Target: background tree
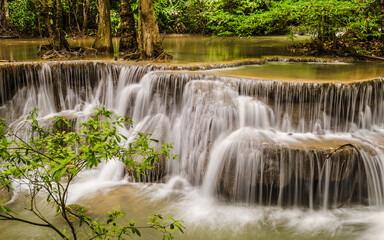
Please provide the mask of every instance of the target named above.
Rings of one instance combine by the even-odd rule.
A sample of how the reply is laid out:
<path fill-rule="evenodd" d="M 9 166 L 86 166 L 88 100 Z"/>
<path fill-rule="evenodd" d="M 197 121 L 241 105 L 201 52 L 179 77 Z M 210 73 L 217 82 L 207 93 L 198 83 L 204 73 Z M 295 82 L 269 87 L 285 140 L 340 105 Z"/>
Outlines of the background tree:
<path fill-rule="evenodd" d="M 92 47 L 96 49 L 101 52 L 112 53 L 114 52 L 113 48 L 112 39 L 111 19 L 110 12 L 110 1 L 108 0 L 98 0 L 98 10 L 99 14 L 98 23 L 98 29 L 95 42 L 94 43 Z"/>
<path fill-rule="evenodd" d="M 85 34 L 87 33 L 88 15 L 88 14 L 90 6 L 90 0 L 84 0 L 83 4 L 82 2 L 83 14 L 83 20 L 82 33 Z"/>
<path fill-rule="evenodd" d="M 8 4 L 7 0 L 0 0 L 0 29 L 6 30 L 8 29 L 9 21 L 9 13 Z"/>
<path fill-rule="evenodd" d="M 48 30 L 50 42 L 54 50 L 64 50 L 70 51 L 70 46 L 66 38 L 65 33 L 63 27 L 63 11 L 62 4 L 61 0 L 41 0 L 43 1 L 37 0 L 33 0 L 36 9 L 39 13 L 39 15 L 43 17 Z"/>
<path fill-rule="evenodd" d="M 121 0 L 121 9 L 120 13 L 121 23 L 120 28 L 121 36 L 119 46 L 119 52 L 126 53 L 132 53 L 137 52 L 138 45 L 137 42 L 136 26 L 135 21 L 134 12 L 132 8 L 133 0 Z"/>
<path fill-rule="evenodd" d="M 141 59 L 152 59 L 162 57 L 166 54 L 162 46 L 159 30 L 154 12 L 153 4 L 153 0 L 140 0 L 138 8 L 138 36 L 137 40 Z"/>
<path fill-rule="evenodd" d="M 120 51 L 133 52 L 136 48 L 135 38 L 141 42 L 137 45 L 138 53 L 142 59 L 152 59 L 167 56 L 162 49 L 160 33 L 189 33 L 206 34 L 222 36 L 251 36 L 275 34 L 288 34 L 292 37 L 297 33 L 310 35 L 310 46 L 303 47 L 325 53 L 330 52 L 339 54 L 362 53 L 369 55 L 384 55 L 384 39 L 383 35 L 384 21 L 384 0 L 320 0 L 316 1 L 300 0 L 200 0 L 81 0 L 61 0 L 61 5 L 55 0 L 0 0 L 0 7 L 4 9 L 8 2 L 10 24 L 22 34 L 38 36 L 40 23 L 42 36 L 48 36 L 52 39 L 58 39 L 55 44 L 61 48 L 66 45 L 65 40 L 58 38 L 66 33 L 75 35 L 79 33 L 93 35 L 98 32 L 94 46 L 101 51 L 112 52 L 112 45 L 111 36 L 121 35 Z M 56 21 L 60 14 L 65 15 L 65 19 L 61 21 Z M 1 10 L 0 19 L 4 19 L 6 10 Z M 32 2 L 39 2 L 33 6 Z"/>

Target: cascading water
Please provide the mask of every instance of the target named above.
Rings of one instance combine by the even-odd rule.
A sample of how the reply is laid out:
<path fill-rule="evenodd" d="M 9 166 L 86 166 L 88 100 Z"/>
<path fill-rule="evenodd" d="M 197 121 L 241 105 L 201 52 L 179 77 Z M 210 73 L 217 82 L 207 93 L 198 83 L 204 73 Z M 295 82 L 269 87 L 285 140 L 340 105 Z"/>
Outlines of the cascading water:
<path fill-rule="evenodd" d="M 36 108 L 40 108 L 40 116 L 46 119 L 54 115 L 60 115 L 78 123 L 97 106 L 104 106 L 114 110 L 117 114 L 126 115 L 135 121 L 134 129 L 127 131 L 128 136 L 136 131 L 149 132 L 162 143 L 167 142 L 175 143 L 173 153 L 179 155 L 179 161 L 167 161 L 167 168 L 162 167 L 154 177 L 146 180 L 159 180 L 164 176 L 182 176 L 195 186 L 202 186 L 203 191 L 210 195 L 220 195 L 231 200 L 283 206 L 288 205 L 329 208 L 350 199 L 364 204 L 381 205 L 384 194 L 382 149 L 380 145 L 382 128 L 384 121 L 384 87 L 381 79 L 345 84 L 289 82 L 268 81 L 214 76 L 203 72 L 169 72 L 155 71 L 151 66 L 136 66 L 91 62 L 53 63 L 4 65 L 0 69 L 0 84 L 1 116 L 13 122 Z M 359 152 L 347 147 L 327 160 L 324 154 L 344 143 L 352 143 L 359 147 Z"/>

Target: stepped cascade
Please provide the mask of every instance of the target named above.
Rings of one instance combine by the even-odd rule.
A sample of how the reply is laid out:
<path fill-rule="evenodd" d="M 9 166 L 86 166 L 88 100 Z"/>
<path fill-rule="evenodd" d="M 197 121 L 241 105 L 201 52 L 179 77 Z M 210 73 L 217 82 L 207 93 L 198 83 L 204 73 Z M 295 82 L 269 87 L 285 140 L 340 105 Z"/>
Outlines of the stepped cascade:
<path fill-rule="evenodd" d="M 32 109 L 39 108 L 39 117 L 44 122 L 54 116 L 62 116 L 76 124 L 92 112 L 95 107 L 105 106 L 119 115 L 125 115 L 134 121 L 134 129 L 121 129 L 129 136 L 134 136 L 137 131 L 150 133 L 162 143 L 167 142 L 173 143 L 173 154 L 178 155 L 178 160 L 161 160 L 147 177 L 142 177 L 141 181 L 165 182 L 173 176 L 180 176 L 193 186 L 201 187 L 204 194 L 237 202 L 284 206 L 300 206 L 312 208 L 333 208 L 348 201 L 365 205 L 382 206 L 384 197 L 383 169 L 384 157 L 382 144 L 384 140 L 384 79 L 344 83 L 319 83 L 253 79 L 219 76 L 198 68 L 189 69 L 144 65 L 129 65 L 109 62 L 87 61 L 18 64 L 0 64 L 0 117 L 5 118 L 11 126 L 16 126 Z M 126 172 L 121 164 L 113 164 L 109 171 L 116 171 L 116 174 L 104 173 L 107 178 L 123 177 Z M 329 151 L 346 145 L 330 156 Z"/>

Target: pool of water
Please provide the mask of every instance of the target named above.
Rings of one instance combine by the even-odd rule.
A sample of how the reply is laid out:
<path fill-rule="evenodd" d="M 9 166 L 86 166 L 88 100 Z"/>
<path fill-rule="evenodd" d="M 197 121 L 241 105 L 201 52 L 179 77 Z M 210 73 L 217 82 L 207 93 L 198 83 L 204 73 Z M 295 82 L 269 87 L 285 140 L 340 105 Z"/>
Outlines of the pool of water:
<path fill-rule="evenodd" d="M 164 37 L 163 44 L 165 49 L 174 56 L 174 62 L 179 63 L 200 62 L 221 61 L 225 61 L 237 59 L 259 57 L 269 55 L 286 55 L 290 54 L 284 48 L 289 42 L 286 36 L 252 37 L 254 38 L 226 38 L 216 37 L 212 38 L 204 36 L 174 35 Z M 36 60 L 40 59 L 37 55 L 39 45 L 44 44 L 48 44 L 48 40 L 43 40 L 35 39 L 31 40 L 17 39 L 10 39 L 6 40 L 0 40 L 0 60 L 8 60 L 25 61 Z M 94 37 L 84 38 L 68 39 L 71 46 L 91 47 L 94 41 Z M 119 38 L 114 38 L 113 42 L 116 54 L 118 51 Z"/>
<path fill-rule="evenodd" d="M 148 221 L 147 217 L 155 212 L 182 220 L 186 228 L 185 235 L 176 234 L 177 238 L 190 240 L 203 239 L 227 240 L 231 239 L 290 240 L 350 239 L 357 240 L 364 239 L 369 240 L 384 239 L 384 209 L 380 206 L 371 207 L 349 204 L 345 208 L 311 209 L 295 206 L 284 208 L 251 204 L 234 203 L 215 198 L 204 192 L 201 186 L 193 186 L 181 175 L 168 179 L 167 183 L 149 184 L 134 184 L 124 180 L 100 180 L 104 167 L 83 173 L 78 182 L 71 187 L 69 203 L 76 203 L 86 207 L 89 216 L 99 217 L 119 206 L 127 214 L 121 221 L 126 224 L 133 218 L 141 227 Z M 273 55 L 290 55 L 285 50 L 287 40 L 285 36 L 245 38 L 209 38 L 201 36 L 169 36 L 164 39 L 164 46 L 175 58 L 172 63 L 189 64 L 196 64 L 235 60 Z M 255 65 L 207 71 L 208 74 L 282 80 L 317 81 L 352 81 L 379 77 L 384 75 L 384 65 L 379 63 L 338 63 L 334 64 L 270 62 L 263 65 Z M 0 59 L 23 61 L 39 60 L 37 56 L 37 45 L 48 43 L 40 40 L 0 40 Z M 0 239 L 47 239 L 56 238 L 55 232 L 23 223 L 3 221 L 0 225 Z M 64 227 L 63 220 L 55 215 L 54 210 L 46 201 L 42 195 L 38 207 L 60 228 Z M 25 210 L 27 202 L 21 191 L 15 201 L 9 205 L 22 215 L 26 214 L 31 218 L 29 211 Z M 161 235 L 153 230 L 142 230 L 143 239 L 161 239 Z M 72 40 L 70 44 L 88 47 L 92 45 L 93 38 Z M 114 39 L 115 46 L 119 39 Z"/>
<path fill-rule="evenodd" d="M 225 62 L 244 59 L 275 55 L 288 56 L 291 54 L 286 51 L 285 47 L 289 42 L 286 36 L 276 36 L 245 38 L 229 38 L 183 35 L 170 35 L 164 38 L 163 43 L 165 49 L 174 56 L 174 59 L 166 64 L 205 64 Z M 256 78 L 283 80 L 322 81 L 349 81 L 369 79 L 384 76 L 384 64 L 380 63 L 333 63 L 331 64 L 311 63 L 270 62 L 265 64 L 248 66 L 211 71 L 215 74 L 230 76 L 236 76 Z M 0 40 L 0 60 L 31 61 L 36 61 L 40 60 L 37 54 L 39 44 L 48 44 L 47 40 L 37 40 L 11 39 L 9 40 Z M 95 38 L 87 38 L 69 39 L 70 44 L 74 46 L 91 47 Z M 88 59 L 110 60 L 112 57 L 104 56 L 89 56 Z M 119 38 L 113 38 L 116 54 L 118 51 Z"/>
<path fill-rule="evenodd" d="M 257 78 L 278 80 L 299 81 L 329 81 L 333 82 L 352 81 L 356 81 L 376 78 L 384 76 L 384 63 L 331 63 L 333 64 L 325 63 L 304 63 L 282 62 L 270 62 L 262 65 L 253 65 L 234 68 L 215 70 L 209 71 L 216 74 L 228 76 Z"/>
<path fill-rule="evenodd" d="M 210 38 L 202 36 L 184 37 L 179 37 L 175 36 L 164 39 L 164 46 L 167 51 L 174 56 L 174 62 L 178 63 L 201 62 L 208 62 L 227 61 L 248 58 L 255 58 L 273 55 L 291 55 L 285 48 L 289 42 L 286 36 L 276 36 L 245 38 L 233 38 L 235 37 L 228 38 L 216 37 Z"/>
<path fill-rule="evenodd" d="M 119 208 L 128 214 L 120 220 L 123 224 L 133 220 L 138 221 L 137 226 L 145 226 L 149 216 L 156 211 L 166 217 L 171 216 L 182 221 L 186 229 L 184 234 L 176 233 L 176 239 L 185 239 L 189 240 L 204 239 L 226 240 L 235 239 L 286 240 L 311 240 L 334 239 L 340 240 L 350 239 L 359 240 L 363 239 L 370 240 L 384 239 L 384 210 L 360 206 L 350 206 L 345 208 L 329 210 L 310 210 L 303 208 L 291 208 L 265 207 L 221 202 L 204 195 L 199 188 L 186 185 L 182 188 L 174 186 L 180 186 L 180 182 L 187 183 L 181 178 L 172 179 L 166 184 L 131 184 L 124 181 L 112 183 L 104 187 L 90 176 L 89 180 L 73 186 L 84 190 L 91 185 L 97 190 L 93 192 L 85 190 L 76 201 L 87 209 L 87 214 L 93 217 L 102 217 L 107 212 Z M 3 222 L 0 226 L 0 239 L 43 239 L 58 237 L 51 230 L 17 222 Z M 64 228 L 63 219 L 54 217 L 54 210 L 41 199 L 40 206 L 48 217 L 58 226 Z M 161 239 L 161 235 L 156 231 L 143 229 L 141 239 Z M 18 201 L 12 204 L 22 215 L 29 214 L 24 208 L 27 203 L 21 196 Z M 84 232 L 80 231 L 80 236 L 85 237 Z M 92 175 L 96 175 L 93 171 Z M 31 215 L 29 219 L 33 219 Z"/>

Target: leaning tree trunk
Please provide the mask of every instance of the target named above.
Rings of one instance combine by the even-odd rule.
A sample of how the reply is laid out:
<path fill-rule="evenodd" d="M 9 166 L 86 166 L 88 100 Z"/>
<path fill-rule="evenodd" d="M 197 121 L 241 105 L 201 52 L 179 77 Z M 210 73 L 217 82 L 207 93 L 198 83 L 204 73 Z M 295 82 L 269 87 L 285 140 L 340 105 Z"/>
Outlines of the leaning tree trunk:
<path fill-rule="evenodd" d="M 94 41 L 93 48 L 94 48 L 101 52 L 113 53 L 112 36 L 111 26 L 110 9 L 110 1 L 108 0 L 98 0 L 99 21 L 98 30 L 95 42 Z"/>
<path fill-rule="evenodd" d="M 161 57 L 165 55 L 164 49 L 163 48 L 161 42 L 158 25 L 154 13 L 153 0 L 140 0 L 138 10 L 138 45 L 141 59 L 152 59 Z"/>
<path fill-rule="evenodd" d="M 121 0 L 121 10 L 120 14 L 121 20 L 120 31 L 121 29 L 121 35 L 119 47 L 119 52 L 129 53 L 133 53 L 137 51 L 138 46 L 137 41 L 135 25 L 134 13 L 131 7 L 132 3 L 132 0 Z"/>

